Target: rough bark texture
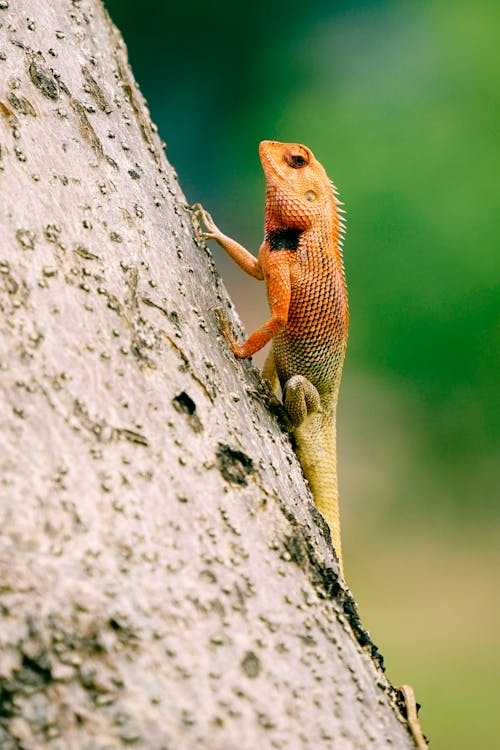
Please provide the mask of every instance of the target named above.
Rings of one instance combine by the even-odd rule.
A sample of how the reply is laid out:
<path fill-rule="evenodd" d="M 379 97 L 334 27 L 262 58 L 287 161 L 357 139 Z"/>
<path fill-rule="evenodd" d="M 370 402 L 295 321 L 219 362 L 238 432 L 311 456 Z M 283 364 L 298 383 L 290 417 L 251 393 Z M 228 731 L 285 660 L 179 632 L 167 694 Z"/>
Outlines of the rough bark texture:
<path fill-rule="evenodd" d="M 29 749 L 180 748 L 410 748 L 414 746 L 382 671 L 378 654 L 360 625 L 350 593 L 340 584 L 324 524 L 316 512 L 289 444 L 262 402 L 258 376 L 233 358 L 218 332 L 211 308 L 229 303 L 206 248 L 196 237 L 185 201 L 128 67 L 124 43 L 97 0 L 0 0 L 0 421 L 0 747 Z"/>

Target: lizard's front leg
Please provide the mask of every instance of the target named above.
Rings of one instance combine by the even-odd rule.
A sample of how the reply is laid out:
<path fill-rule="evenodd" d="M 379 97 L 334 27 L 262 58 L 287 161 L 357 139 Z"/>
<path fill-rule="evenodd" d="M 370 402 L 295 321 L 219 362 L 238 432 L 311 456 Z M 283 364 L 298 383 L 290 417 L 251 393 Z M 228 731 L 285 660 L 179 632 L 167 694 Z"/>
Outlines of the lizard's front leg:
<path fill-rule="evenodd" d="M 271 311 L 271 316 L 267 322 L 258 329 L 241 345 L 234 340 L 231 327 L 221 310 L 217 313 L 222 331 L 229 343 L 234 354 L 239 358 L 248 358 L 263 348 L 287 323 L 291 294 L 291 286 L 290 269 L 287 261 L 276 254 L 275 258 L 268 262 L 266 268 L 266 277 L 268 298 Z"/>
<path fill-rule="evenodd" d="M 242 269 L 248 274 L 259 280 L 263 280 L 264 276 L 258 260 L 240 244 L 226 235 L 218 228 L 210 214 L 199 204 L 193 204 L 192 209 L 199 220 L 206 230 L 201 232 L 203 239 L 211 239 L 216 241 Z"/>

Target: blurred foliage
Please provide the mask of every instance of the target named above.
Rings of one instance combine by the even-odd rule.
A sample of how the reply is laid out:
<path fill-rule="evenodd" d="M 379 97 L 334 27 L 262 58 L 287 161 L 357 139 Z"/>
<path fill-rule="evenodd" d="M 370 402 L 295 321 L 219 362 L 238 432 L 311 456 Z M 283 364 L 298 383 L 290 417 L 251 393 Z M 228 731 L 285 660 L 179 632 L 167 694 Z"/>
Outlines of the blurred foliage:
<path fill-rule="evenodd" d="M 256 148 L 261 139 L 293 140 L 309 144 L 338 187 L 349 212 L 345 256 L 350 294 L 351 330 L 340 408 L 341 481 L 347 532 L 346 566 L 365 615 L 378 629 L 374 634 L 399 681 L 412 681 L 424 704 L 424 724 L 438 749 L 496 748 L 500 727 L 483 713 L 492 704 L 493 666 L 498 669 L 500 659 L 487 656 L 499 607 L 485 592 L 493 577 L 491 565 L 498 560 L 487 524 L 498 518 L 499 465 L 495 451 L 500 433 L 498 389 L 499 372 L 499 177 L 500 56 L 498 50 L 500 6 L 487 1 L 443 0 L 416 2 L 283 2 L 166 3 L 159 0 L 105 0 L 127 43 L 132 65 L 189 201 L 202 201 L 225 231 L 256 252 L 262 239 L 264 186 Z M 249 330 L 266 315 L 263 288 L 248 280 L 216 251 L 218 264 Z M 476 600 L 485 624 L 464 616 L 463 603 Z M 394 603 L 379 596 L 381 580 L 393 589 Z M 474 579 L 483 583 L 473 595 Z"/>

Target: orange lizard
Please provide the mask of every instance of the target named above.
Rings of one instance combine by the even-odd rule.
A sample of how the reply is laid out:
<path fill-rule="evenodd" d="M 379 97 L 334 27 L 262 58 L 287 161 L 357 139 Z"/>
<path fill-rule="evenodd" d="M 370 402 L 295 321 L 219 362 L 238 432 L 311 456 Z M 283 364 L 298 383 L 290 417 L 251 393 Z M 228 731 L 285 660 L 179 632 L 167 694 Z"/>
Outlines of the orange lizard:
<path fill-rule="evenodd" d="M 241 345 L 234 340 L 229 322 L 219 314 L 223 330 L 235 355 L 240 358 L 250 357 L 272 340 L 272 349 L 265 363 L 263 376 L 271 381 L 274 390 L 280 383 L 285 407 L 292 425 L 296 452 L 312 491 L 315 503 L 329 525 L 333 545 L 338 557 L 340 570 L 343 575 L 339 517 L 336 460 L 336 408 L 348 333 L 348 303 L 342 256 L 342 241 L 345 229 L 336 189 L 329 180 L 324 169 L 306 146 L 264 140 L 260 145 L 259 152 L 266 180 L 265 236 L 257 259 L 238 243 L 221 232 L 210 215 L 198 204 L 193 207 L 206 228 L 203 238 L 216 240 L 244 271 L 257 279 L 266 281 L 271 318 Z M 428 746 L 419 724 L 415 696 L 411 686 L 401 685 L 399 690 L 403 699 L 408 726 L 418 748 L 424 750 Z"/>
<path fill-rule="evenodd" d="M 238 243 L 221 232 L 210 215 L 199 205 L 194 207 L 205 228 L 204 238 L 216 240 L 245 272 L 259 280 L 266 280 L 271 318 L 241 345 L 234 340 L 229 323 L 223 318 L 221 323 L 232 350 L 238 358 L 249 358 L 272 340 L 272 349 L 264 367 L 263 376 L 271 381 L 274 390 L 280 384 L 285 408 L 290 419 L 295 450 L 311 489 L 316 506 L 328 523 L 333 545 L 343 574 L 339 516 L 336 460 L 336 408 L 348 333 L 348 303 L 342 256 L 342 238 L 345 230 L 337 194 L 324 169 L 307 147 L 301 144 L 263 141 L 258 149 L 266 180 L 265 236 L 257 259 Z"/>

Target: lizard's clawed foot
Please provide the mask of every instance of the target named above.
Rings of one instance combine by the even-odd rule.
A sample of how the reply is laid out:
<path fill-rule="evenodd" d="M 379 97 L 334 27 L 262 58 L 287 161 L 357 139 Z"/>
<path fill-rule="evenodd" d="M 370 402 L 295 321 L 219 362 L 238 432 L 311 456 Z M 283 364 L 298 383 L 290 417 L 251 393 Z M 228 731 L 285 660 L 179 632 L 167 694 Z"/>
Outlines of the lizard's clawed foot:
<path fill-rule="evenodd" d="M 200 223 L 201 230 L 200 233 L 203 239 L 211 239 L 216 240 L 223 235 L 222 233 L 218 228 L 209 212 L 206 211 L 201 204 L 197 203 L 191 206 L 191 208 L 194 212 Z M 205 230 L 201 227 L 205 226 Z"/>
<path fill-rule="evenodd" d="M 232 325 L 226 314 L 222 308 L 218 307 L 213 307 L 212 311 L 217 319 L 219 327 L 226 339 L 230 343 L 234 338 L 234 334 Z"/>
<path fill-rule="evenodd" d="M 301 375 L 294 375 L 286 383 L 283 389 L 283 402 L 287 412 L 294 426 L 299 427 L 309 414 L 321 412 L 321 406 L 320 397 L 317 389 L 311 382 Z"/>
<path fill-rule="evenodd" d="M 246 358 L 247 355 L 244 353 L 242 347 L 236 342 L 232 325 L 223 309 L 219 307 L 216 307 L 211 309 L 216 317 L 221 331 L 226 339 L 232 350 L 235 355 L 240 358 Z"/>

